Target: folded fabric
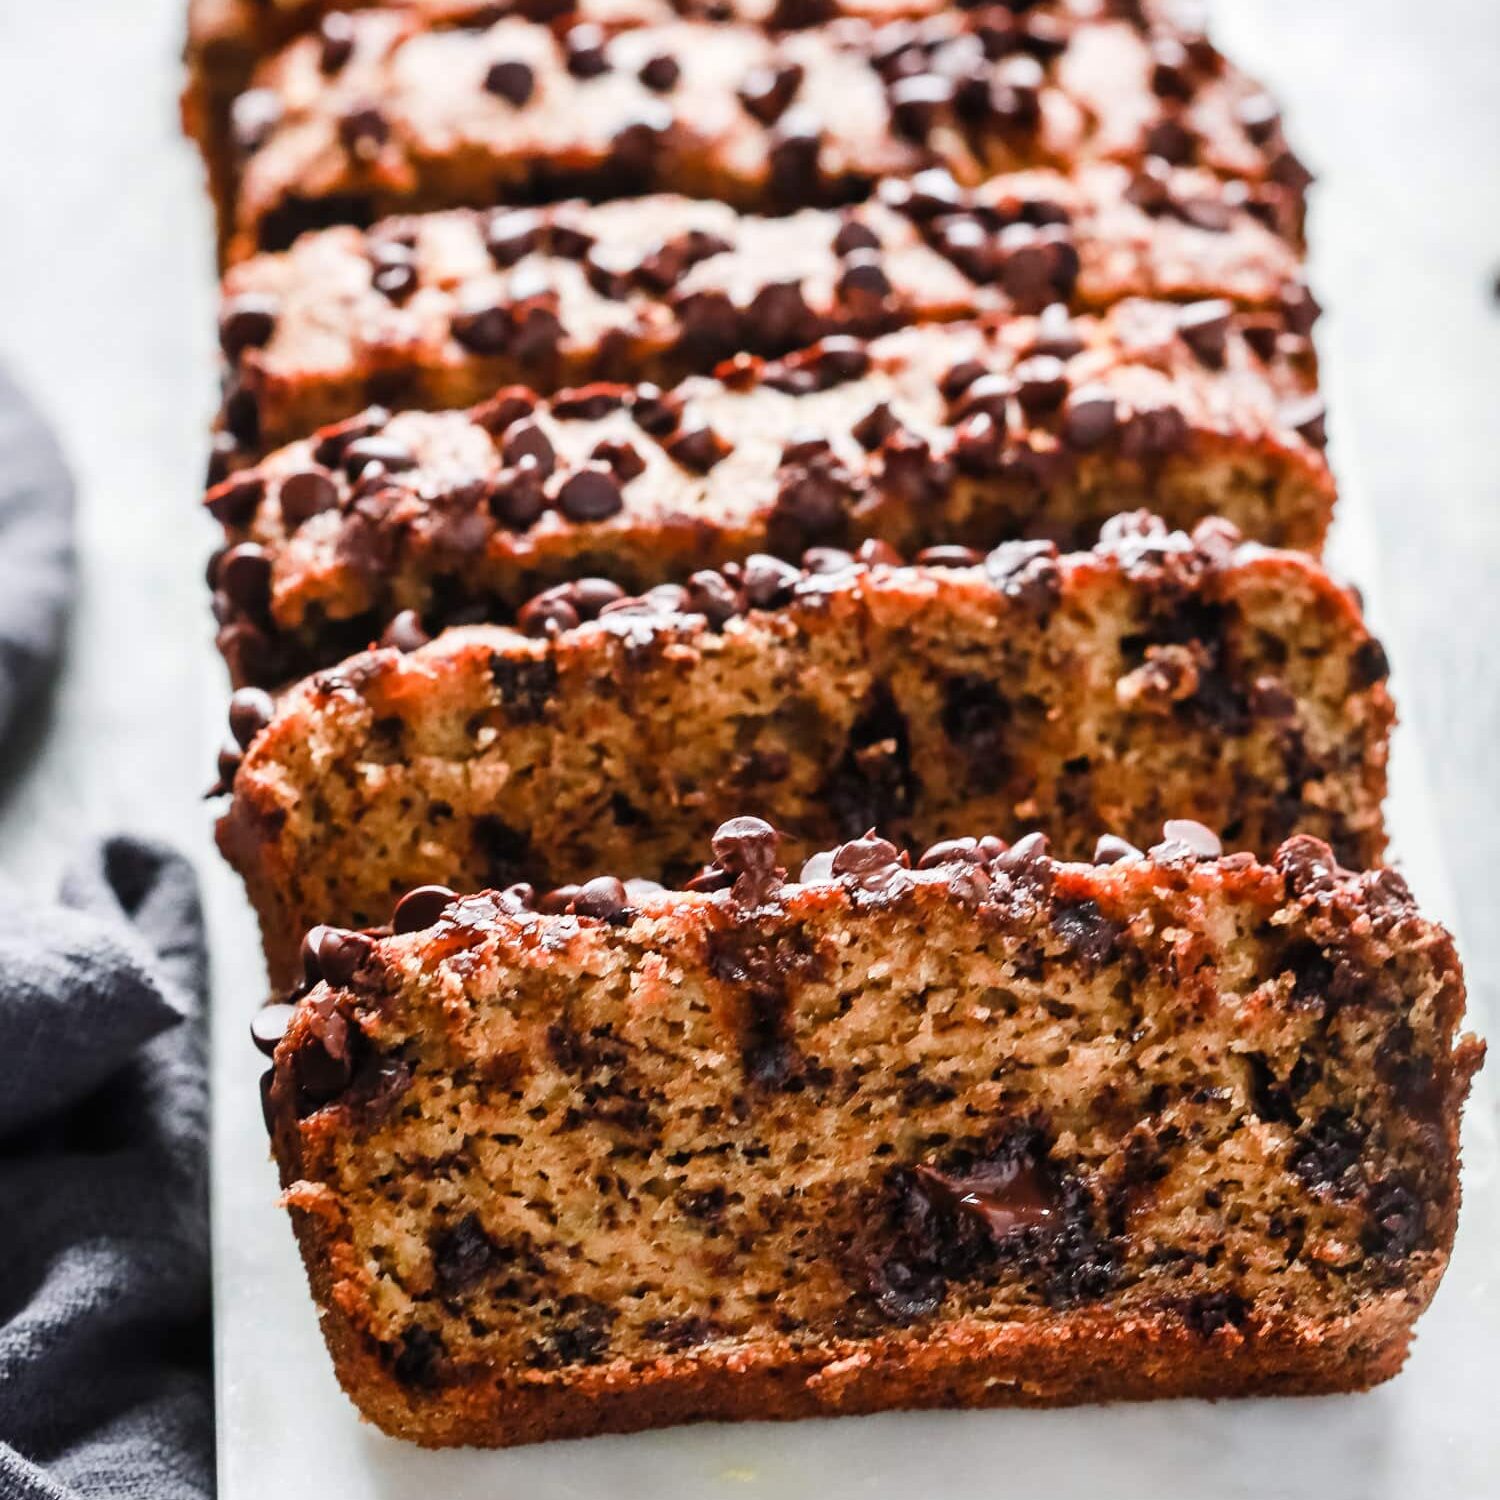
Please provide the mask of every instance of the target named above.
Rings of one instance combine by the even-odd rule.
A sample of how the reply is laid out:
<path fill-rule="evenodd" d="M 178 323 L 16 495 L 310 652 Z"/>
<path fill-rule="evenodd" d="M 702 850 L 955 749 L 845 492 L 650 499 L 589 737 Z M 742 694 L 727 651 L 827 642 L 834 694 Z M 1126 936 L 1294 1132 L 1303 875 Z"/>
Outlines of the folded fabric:
<path fill-rule="evenodd" d="M 5 738 L 20 711 L 47 680 L 61 648 L 74 577 L 73 518 L 74 487 L 64 460 L 44 421 L 5 373 L 0 369 L 0 742 Z"/>
<path fill-rule="evenodd" d="M 0 1237 L 0 1496 L 5 1500 L 70 1500 L 74 1496 L 196 1500 L 213 1494 L 213 1461 L 204 999 L 206 966 L 203 925 L 194 873 L 184 859 L 153 843 L 114 837 L 95 846 L 65 880 L 58 907 L 38 907 L 13 890 L 0 893 L 0 1198 L 7 1219 Z"/>

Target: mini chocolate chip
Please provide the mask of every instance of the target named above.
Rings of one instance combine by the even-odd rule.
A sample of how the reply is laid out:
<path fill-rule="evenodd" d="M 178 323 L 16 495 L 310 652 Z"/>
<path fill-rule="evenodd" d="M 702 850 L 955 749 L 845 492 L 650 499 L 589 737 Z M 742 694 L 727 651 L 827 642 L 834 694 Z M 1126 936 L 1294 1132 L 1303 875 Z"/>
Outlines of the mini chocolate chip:
<path fill-rule="evenodd" d="M 507 465 L 518 465 L 528 459 L 532 461 L 539 475 L 544 478 L 550 476 L 555 468 L 556 452 L 552 443 L 538 423 L 528 419 L 515 424 L 506 433 L 503 444 L 503 453 Z"/>
<path fill-rule="evenodd" d="M 1101 865 L 1112 865 L 1123 861 L 1144 858 L 1142 851 L 1122 838 L 1112 834 L 1100 835 L 1096 844 L 1093 857 L 1093 863 Z"/>
<path fill-rule="evenodd" d="M 621 482 L 627 482 L 639 476 L 646 468 L 645 462 L 636 446 L 623 439 L 606 439 L 600 441 L 592 451 L 592 458 L 607 465 Z"/>
<path fill-rule="evenodd" d="M 528 458 L 515 467 L 506 468 L 496 475 L 489 488 L 488 505 L 492 516 L 512 530 L 525 531 L 538 521 L 547 507 L 542 473 L 535 460 Z"/>
<path fill-rule="evenodd" d="M 400 612 L 392 619 L 381 636 L 381 645 L 405 653 L 414 651 L 427 644 L 431 638 L 424 628 L 416 611 L 409 609 Z"/>
<path fill-rule="evenodd" d="M 244 687 L 235 691 L 229 702 L 228 719 L 231 734 L 241 749 L 247 749 L 256 736 L 271 722 L 274 715 L 274 702 L 269 693 L 257 687 Z"/>
<path fill-rule="evenodd" d="M 888 403 L 881 400 L 851 427 L 851 433 L 866 451 L 875 451 L 899 424 Z"/>
<path fill-rule="evenodd" d="M 719 628 L 741 611 L 741 601 L 735 589 L 721 573 L 708 569 L 691 574 L 686 585 L 688 610 L 703 614 L 713 628 Z"/>
<path fill-rule="evenodd" d="M 601 27 L 592 23 L 582 23 L 573 26 L 564 37 L 564 47 L 567 71 L 579 79 L 593 78 L 607 72 L 610 66 L 605 51 L 605 37 Z"/>
<path fill-rule="evenodd" d="M 1065 364 L 1053 355 L 1034 355 L 1019 364 L 1015 369 L 1016 397 L 1024 412 L 1032 416 L 1055 410 L 1068 395 L 1069 381 Z"/>
<path fill-rule="evenodd" d="M 219 341 L 226 358 L 234 362 L 245 349 L 264 347 L 274 336 L 279 310 L 279 300 L 267 294 L 243 293 L 225 301 L 219 320 Z"/>
<path fill-rule="evenodd" d="M 1372 637 L 1365 640 L 1355 650 L 1351 664 L 1351 682 L 1356 691 L 1361 691 L 1387 679 L 1391 670 L 1388 656 L 1380 642 Z"/>
<path fill-rule="evenodd" d="M 882 300 L 891 295 L 893 287 L 880 261 L 878 252 L 856 251 L 847 256 L 836 283 L 838 296 L 845 301 L 864 299 Z"/>
<path fill-rule="evenodd" d="M 819 164 L 823 135 L 822 125 L 810 112 L 799 107 L 788 111 L 773 128 L 768 153 L 768 158 L 773 188 L 783 200 L 798 201 L 811 197 L 819 181 Z"/>
<path fill-rule="evenodd" d="M 659 439 L 676 430 L 680 423 L 682 414 L 682 399 L 673 393 L 664 393 L 654 384 L 639 385 L 629 403 L 632 417 L 643 431 Z"/>
<path fill-rule="evenodd" d="M 511 321 L 509 308 L 493 299 L 493 294 L 479 288 L 466 290 L 460 297 L 458 306 L 450 317 L 450 330 L 454 339 L 474 354 L 491 355 L 502 353 L 510 343 Z"/>
<path fill-rule="evenodd" d="M 1179 311 L 1177 321 L 1178 334 L 1201 361 L 1212 368 L 1221 368 L 1225 361 L 1232 310 L 1231 304 L 1220 298 L 1190 304 Z"/>
<path fill-rule="evenodd" d="M 793 63 L 775 67 L 756 67 L 747 75 L 738 92 L 739 99 L 748 113 L 763 125 L 771 125 L 784 113 L 801 87 L 805 70 L 798 64 Z"/>
<path fill-rule="evenodd" d="M 278 492 L 278 501 L 283 521 L 289 530 L 294 530 L 312 517 L 337 507 L 339 498 L 337 486 L 326 471 L 311 469 L 290 474 L 281 481 Z"/>
<path fill-rule="evenodd" d="M 952 80 L 935 73 L 917 73 L 898 78 L 888 87 L 887 96 L 893 121 L 901 133 L 918 142 L 925 141 L 933 127 L 952 109 L 956 87 Z"/>
<path fill-rule="evenodd" d="M 448 906 L 459 898 L 454 891 L 442 885 L 426 885 L 411 890 L 396 904 L 392 919 L 392 929 L 395 934 L 400 935 L 422 931 L 436 924 Z"/>
<path fill-rule="evenodd" d="M 570 475 L 558 490 L 557 499 L 558 508 L 568 519 L 578 522 L 600 521 L 614 515 L 623 509 L 623 495 L 620 483 L 611 468 L 605 464 L 592 462 Z"/>
<path fill-rule="evenodd" d="M 484 236 L 486 249 L 497 265 L 505 267 L 511 266 L 538 248 L 542 240 L 544 226 L 541 216 L 533 210 L 500 210 L 490 215 L 485 222 Z"/>
<path fill-rule="evenodd" d="M 272 569 L 271 560 L 263 548 L 253 543 L 242 543 L 230 549 L 220 561 L 217 573 L 217 585 L 237 606 L 248 611 L 258 611 L 269 602 Z"/>
<path fill-rule="evenodd" d="M 211 515 L 226 528 L 242 528 L 250 523 L 264 498 L 266 481 L 258 474 L 249 474 L 231 478 L 221 483 L 205 499 L 205 505 Z"/>
<path fill-rule="evenodd" d="M 1191 132 L 1176 118 L 1165 117 L 1152 124 L 1146 132 L 1145 145 L 1147 153 L 1175 166 L 1185 165 L 1191 161 L 1195 150 L 1195 141 Z"/>
<path fill-rule="evenodd" d="M 1322 397 L 1314 393 L 1294 402 L 1281 411 L 1281 420 L 1312 446 L 1321 449 L 1327 445 L 1326 407 Z"/>
<path fill-rule="evenodd" d="M 535 75 L 531 66 L 520 59 L 500 59 L 492 63 L 487 70 L 484 81 L 486 91 L 505 100 L 513 106 L 518 108 L 526 104 L 533 94 L 535 86 Z"/>
<path fill-rule="evenodd" d="M 253 1044 L 265 1056 L 272 1056 L 296 1013 L 296 1006 L 288 1003 L 268 1003 L 258 1009 L 251 1019 L 250 1033 Z"/>
<path fill-rule="evenodd" d="M 327 926 L 318 926 L 311 930 L 304 940 L 302 954 L 305 974 L 313 983 L 320 979 L 335 988 L 347 987 L 353 980 L 357 971 L 373 951 L 374 944 L 366 934 Z"/>
<path fill-rule="evenodd" d="M 716 860 L 725 871 L 735 874 L 769 870 L 773 865 L 780 836 L 773 826 L 758 817 L 740 816 L 722 823 L 712 836 L 711 844 Z"/>
<path fill-rule="evenodd" d="M 731 452 L 730 445 L 705 423 L 681 430 L 665 444 L 667 452 L 681 466 L 698 473 L 706 473 Z"/>
<path fill-rule="evenodd" d="M 579 916 L 607 920 L 617 917 L 629 907 L 628 894 L 624 885 L 618 878 L 605 876 L 593 879 L 579 886 L 570 903 L 571 912 Z"/>
<path fill-rule="evenodd" d="M 1112 393 L 1104 386 L 1090 385 L 1082 387 L 1067 398 L 1063 408 L 1062 439 L 1067 446 L 1076 451 L 1089 451 L 1102 445 L 1114 434 L 1118 425 L 1117 403 Z"/>
<path fill-rule="evenodd" d="M 878 251 L 881 247 L 881 240 L 874 230 L 858 219 L 845 217 L 831 244 L 835 255 L 842 258 L 850 255 L 857 251 Z"/>
<path fill-rule="evenodd" d="M 336 74 L 346 66 L 353 54 L 355 43 L 354 23 L 347 14 L 335 11 L 325 16 L 319 26 L 319 40 L 320 46 L 319 65 L 322 72 L 328 75 Z"/>
<path fill-rule="evenodd" d="M 763 609 L 775 607 L 789 600 L 794 587 L 802 576 L 800 570 L 784 561 L 765 554 L 752 554 L 743 565 L 741 572 L 741 583 L 750 607 Z"/>
<path fill-rule="evenodd" d="M 367 160 L 373 158 L 390 138 L 390 125 L 381 109 L 372 104 L 352 106 L 340 116 L 338 128 L 340 140 L 348 154 Z"/>
<path fill-rule="evenodd" d="M 572 601 L 570 586 L 565 584 L 543 592 L 521 606 L 516 617 L 517 627 L 532 638 L 544 638 L 554 633 L 575 628 L 580 622 L 580 617 Z"/>
<path fill-rule="evenodd" d="M 681 76 L 681 68 L 675 58 L 668 54 L 662 53 L 649 58 L 639 69 L 638 76 L 643 85 L 656 92 L 665 93 L 675 88 Z"/>

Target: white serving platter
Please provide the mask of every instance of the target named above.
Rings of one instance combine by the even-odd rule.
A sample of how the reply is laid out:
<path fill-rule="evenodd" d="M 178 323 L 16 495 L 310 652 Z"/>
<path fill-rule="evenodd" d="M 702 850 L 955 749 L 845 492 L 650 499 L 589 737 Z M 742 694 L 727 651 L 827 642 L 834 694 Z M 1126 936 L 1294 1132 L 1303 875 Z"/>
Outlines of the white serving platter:
<path fill-rule="evenodd" d="M 824 1500 L 977 1500 L 1043 1489 L 1050 1500 L 1210 1500 L 1243 1496 L 1263 1500 L 1474 1500 L 1500 1492 L 1500 1458 L 1490 1364 L 1500 1345 L 1500 1297 L 1491 1248 L 1500 1242 L 1495 1093 L 1489 1074 L 1481 1074 L 1465 1125 L 1465 1206 L 1452 1266 L 1434 1306 L 1422 1321 L 1410 1365 L 1393 1383 L 1365 1396 L 1233 1403 L 1177 1402 L 1057 1411 L 901 1414 L 783 1424 L 711 1425 L 634 1436 L 558 1443 L 506 1452 L 426 1452 L 392 1441 L 360 1421 L 334 1381 L 286 1218 L 275 1206 L 277 1185 L 260 1117 L 258 1078 L 263 1065 L 245 1031 L 264 984 L 254 923 L 236 882 L 218 868 L 209 873 L 217 976 L 213 1043 L 215 1292 L 222 1500 L 432 1500 L 788 1500 L 809 1495 Z M 1389 812 L 1396 858 L 1427 910 L 1449 919 L 1455 910 L 1436 844 L 1416 738 L 1409 727 L 1398 732 Z M 1336 569 L 1360 580 L 1378 626 L 1378 552 L 1360 513 L 1347 442 L 1339 456 L 1346 486 L 1333 557 Z"/>
<path fill-rule="evenodd" d="M 493 1452 L 425 1452 L 388 1439 L 360 1420 L 334 1381 L 268 1156 L 257 1091 L 262 1064 L 245 1031 L 265 985 L 253 919 L 234 878 L 217 866 L 205 871 L 215 945 L 213 1193 L 220 1492 L 223 1500 L 781 1500 L 984 1500 L 1041 1493 L 1051 1500 L 1474 1500 L 1500 1495 L 1500 1423 L 1496 1419 L 1494 1360 L 1500 1349 L 1500 1290 L 1493 1247 L 1500 1243 L 1500 1101 L 1492 1071 L 1481 1073 L 1465 1119 L 1464 1210 L 1451 1268 L 1419 1331 L 1411 1361 L 1399 1378 L 1363 1396 L 1214 1403 L 1184 1401 L 1052 1411 L 900 1414 L 783 1424 L 710 1425 Z M 1416 731 L 1409 723 L 1396 734 L 1389 813 L 1393 853 L 1426 911 L 1452 923 L 1456 912 L 1437 842 Z M 1374 626 L 1380 631 L 1380 550 L 1361 493 L 1347 422 L 1339 421 L 1336 305 L 1320 331 L 1343 495 L 1330 564 L 1362 587 Z M 1265 36 L 1240 35 L 1233 6 L 1223 6 L 1220 33 L 1226 48 L 1274 76 L 1273 50 Z M 206 692 L 206 745 L 221 736 L 223 690 L 217 679 Z M 1471 1025 L 1483 1035 L 1493 1030 L 1472 997 Z"/>

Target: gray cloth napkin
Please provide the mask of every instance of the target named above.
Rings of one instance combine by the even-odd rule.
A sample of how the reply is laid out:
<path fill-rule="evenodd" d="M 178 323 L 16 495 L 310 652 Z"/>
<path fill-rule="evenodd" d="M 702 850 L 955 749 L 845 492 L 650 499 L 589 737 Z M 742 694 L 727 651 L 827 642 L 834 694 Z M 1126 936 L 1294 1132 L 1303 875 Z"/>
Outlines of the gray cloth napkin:
<path fill-rule="evenodd" d="M 0 901 L 0 1059 L 5 1060 L 0 1120 L 0 1416 L 0 1496 L 7 1500 L 60 1500 L 76 1496 L 200 1500 L 214 1491 L 206 1147 L 208 1112 L 204 1046 L 205 945 L 195 877 L 186 860 L 153 843 L 116 837 L 94 847 L 66 878 L 59 907 L 30 907 L 17 892 Z"/>
<path fill-rule="evenodd" d="M 214 1488 L 206 1156 L 208 1111 L 204 1047 L 205 947 L 196 883 L 187 862 L 156 844 L 118 837 L 93 846 L 66 879 L 58 905 L 0 884 L 0 1500 L 205 1500 Z M 0 741 L 55 668 L 73 589 L 72 484 L 57 449 L 37 415 L 0 371 Z"/>

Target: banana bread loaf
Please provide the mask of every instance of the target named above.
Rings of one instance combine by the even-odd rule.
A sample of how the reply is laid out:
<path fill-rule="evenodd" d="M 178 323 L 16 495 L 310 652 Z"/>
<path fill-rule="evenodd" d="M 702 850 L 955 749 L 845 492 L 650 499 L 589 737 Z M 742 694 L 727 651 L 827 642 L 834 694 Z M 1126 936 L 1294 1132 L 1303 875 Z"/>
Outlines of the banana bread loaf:
<path fill-rule="evenodd" d="M 232 268 L 224 280 L 220 331 L 227 369 L 219 455 L 226 465 L 377 405 L 441 409 L 473 405 L 504 384 L 522 383 L 540 392 L 601 380 L 672 384 L 739 351 L 776 356 L 834 334 L 870 336 L 907 324 L 1001 312 L 1038 313 L 1053 302 L 1096 313 L 1132 296 L 1188 301 L 1221 300 L 1310 329 L 1317 310 L 1303 286 L 1298 254 L 1209 173 L 1187 167 L 1145 175 L 1105 163 L 1068 177 L 1046 170 L 1000 177 L 970 193 L 940 169 L 884 185 L 881 202 L 774 218 L 740 215 L 724 204 L 663 196 L 530 210 L 459 211 L 386 220 L 367 232 L 346 226 L 309 234 L 286 253 L 257 256 Z"/>
<path fill-rule="evenodd" d="M 1348 873 L 1316 839 L 1292 839 L 1269 865 L 1216 854 L 1200 829 L 1176 829 L 1147 856 L 1106 848 L 1109 865 L 1055 863 L 1039 838 L 967 840 L 928 852 L 914 871 L 880 838 L 855 839 L 786 884 L 770 828 L 743 817 L 718 830 L 703 892 L 626 891 L 617 880 L 531 904 L 524 891 L 452 901 L 418 892 L 402 906 L 393 938 L 320 930 L 309 943 L 310 991 L 257 1028 L 278 1044 L 265 1098 L 286 1195 L 339 1379 L 362 1412 L 388 1432 L 424 1444 L 502 1445 L 710 1418 L 783 1418 L 917 1407 L 1361 1390 L 1394 1374 L 1446 1265 L 1457 1213 L 1459 1111 L 1483 1047 L 1460 1032 L 1465 988 L 1448 934 L 1422 918 L 1395 872 Z"/>
<path fill-rule="evenodd" d="M 1362 624 L 1355 601 L 1304 555 L 1240 546 L 1221 522 L 1206 522 L 1193 539 L 1130 516 L 1093 552 L 1061 557 L 1049 543 L 1007 544 L 978 566 L 948 552 L 919 567 L 865 566 L 831 550 L 809 554 L 805 573 L 765 557 L 630 601 L 603 579 L 562 587 L 522 610 L 520 628 L 460 627 L 407 654 L 394 646 L 357 657 L 296 687 L 277 704 L 255 688 L 236 695 L 222 774 L 232 796 L 217 835 L 256 907 L 275 984 L 294 981 L 302 935 L 317 921 L 362 927 L 383 922 L 407 887 L 437 882 L 468 891 L 520 881 L 546 886 L 616 872 L 672 881 L 691 874 L 697 852 L 719 821 L 750 806 L 788 832 L 787 859 L 873 827 L 911 847 L 981 827 L 1005 837 L 1036 827 L 1066 856 L 1087 856 L 1101 827 L 1148 843 L 1165 818 L 1198 818 L 1233 846 L 1267 854 L 1294 831 L 1327 838 L 1347 862 L 1365 866 L 1381 857 L 1387 737 L 1392 718 L 1383 653 Z"/>
<path fill-rule="evenodd" d="M 741 25 L 686 21 L 606 31 L 590 23 L 546 27 L 510 17 L 485 30 L 433 28 L 397 13 L 365 10 L 349 18 L 349 42 L 332 69 L 320 38 L 301 38 L 268 64 L 236 106 L 242 152 L 231 257 L 284 248 L 306 229 L 421 210 L 660 191 L 720 199 L 751 212 L 836 204 L 864 198 L 878 181 L 941 165 L 966 182 L 1029 166 L 1075 167 L 1095 160 L 1196 164 L 1237 182 L 1266 213 L 1298 223 L 1307 174 L 1285 145 L 1274 107 L 1202 38 L 1156 37 L 1131 20 L 1060 19 L 1040 38 L 1002 6 L 881 27 L 856 19 L 779 35 Z"/>
<path fill-rule="evenodd" d="M 1217 302 L 1177 307 L 1131 300 L 1098 319 L 1057 316 L 910 328 L 869 343 L 835 337 L 777 362 L 740 359 L 714 380 L 694 378 L 664 395 L 656 387 L 586 386 L 546 401 L 512 387 L 471 413 L 368 413 L 279 452 L 209 491 L 207 506 L 226 525 L 226 549 L 214 567 L 220 645 L 237 683 L 281 682 L 367 646 L 400 611 L 416 611 L 429 633 L 454 620 L 502 617 L 542 587 L 597 572 L 637 591 L 764 550 L 795 559 L 809 545 L 849 546 L 878 537 L 906 554 L 947 542 L 982 547 L 1024 535 L 1087 545 L 1107 518 L 1133 505 L 1148 505 L 1176 526 L 1221 514 L 1254 540 L 1317 550 L 1334 504 L 1309 343 L 1304 335 Z"/>

